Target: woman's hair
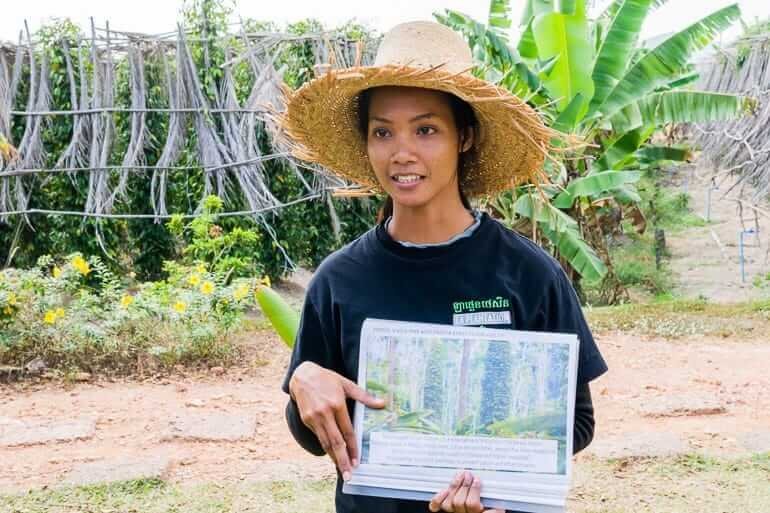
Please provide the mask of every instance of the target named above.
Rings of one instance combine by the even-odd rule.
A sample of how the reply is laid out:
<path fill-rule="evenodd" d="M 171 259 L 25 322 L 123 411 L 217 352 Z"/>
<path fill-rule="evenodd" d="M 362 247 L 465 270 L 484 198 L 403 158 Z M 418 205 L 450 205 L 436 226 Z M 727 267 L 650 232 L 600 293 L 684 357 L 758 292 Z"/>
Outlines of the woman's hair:
<path fill-rule="evenodd" d="M 468 128 L 472 131 L 475 141 L 478 136 L 478 121 L 472 108 L 467 102 L 452 94 L 441 91 L 449 100 L 456 128 L 462 139 Z M 369 110 L 372 89 L 368 89 L 361 92 L 358 97 L 357 113 L 358 117 L 358 127 L 365 141 L 368 136 Z M 467 158 L 468 151 L 460 152 L 458 156 L 458 176 L 459 192 L 462 203 L 465 208 L 471 210 L 471 204 L 461 188 L 467 169 Z M 387 196 L 377 215 L 377 222 L 379 223 L 393 215 L 393 202 L 391 197 Z M 461 140 L 460 146 L 465 142 Z"/>

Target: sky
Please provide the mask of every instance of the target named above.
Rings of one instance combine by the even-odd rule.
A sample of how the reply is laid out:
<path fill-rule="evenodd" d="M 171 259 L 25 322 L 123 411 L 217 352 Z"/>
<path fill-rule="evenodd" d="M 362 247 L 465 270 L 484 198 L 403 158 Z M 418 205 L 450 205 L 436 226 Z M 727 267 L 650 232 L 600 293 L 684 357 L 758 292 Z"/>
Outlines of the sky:
<path fill-rule="evenodd" d="M 235 13 L 241 17 L 274 21 L 280 24 L 314 16 L 330 28 L 353 18 L 383 32 L 397 23 L 418 19 L 433 20 L 432 13 L 448 8 L 463 12 L 481 21 L 485 20 L 489 4 L 487 0 L 285 0 L 229 0 L 236 3 Z M 93 17 L 97 26 L 103 27 L 108 20 L 110 27 L 117 30 L 154 34 L 174 31 L 182 0 L 0 0 L 0 41 L 17 41 L 19 32 L 27 21 L 33 31 L 49 18 L 56 17 L 69 17 L 85 29 L 90 26 L 89 17 Z M 736 0 L 671 0 L 649 18 L 641 33 L 644 39 L 682 29 L 706 14 L 730 4 Z M 738 2 L 747 21 L 770 17 L 770 0 L 742 0 Z M 517 22 L 525 0 L 511 0 L 513 18 Z M 737 24 L 722 36 L 725 42 L 739 34 L 741 27 Z M 600 5 L 609 3 L 605 0 L 596 2 Z"/>

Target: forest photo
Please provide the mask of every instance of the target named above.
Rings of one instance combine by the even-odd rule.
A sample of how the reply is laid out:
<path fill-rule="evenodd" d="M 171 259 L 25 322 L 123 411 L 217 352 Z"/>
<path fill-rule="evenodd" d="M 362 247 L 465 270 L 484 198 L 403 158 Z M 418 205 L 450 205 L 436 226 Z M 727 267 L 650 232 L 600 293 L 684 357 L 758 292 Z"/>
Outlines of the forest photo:
<path fill-rule="evenodd" d="M 364 409 L 363 462 L 367 461 L 371 432 L 398 432 L 418 435 L 455 436 L 550 440 L 558 442 L 558 473 L 563 472 L 566 449 L 566 429 L 568 408 L 569 344 L 470 338 L 402 336 L 374 336 L 366 346 L 366 386 L 370 392 L 386 399 L 386 408 L 382 410 Z"/>

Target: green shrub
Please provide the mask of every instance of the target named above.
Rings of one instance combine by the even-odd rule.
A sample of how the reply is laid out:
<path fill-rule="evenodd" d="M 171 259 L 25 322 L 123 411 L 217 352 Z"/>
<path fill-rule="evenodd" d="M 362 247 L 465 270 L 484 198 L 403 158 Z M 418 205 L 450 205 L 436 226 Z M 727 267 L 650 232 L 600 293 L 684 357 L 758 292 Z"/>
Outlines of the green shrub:
<path fill-rule="evenodd" d="M 256 276 L 236 278 L 228 282 L 225 274 L 209 270 L 205 264 L 189 265 L 167 262 L 163 271 L 168 275 L 167 280 L 130 284 L 130 276 L 122 280 L 110 271 L 98 257 L 73 254 L 62 261 L 43 256 L 35 267 L 27 270 L 9 269 L 0 272 L 0 363 L 20 367 L 36 358 L 41 358 L 48 367 L 92 371 L 106 369 L 130 373 L 147 365 L 158 367 L 190 362 L 225 363 L 237 355 L 237 349 L 232 342 L 232 336 L 238 329 L 245 309 L 254 306 L 256 288 L 270 281 Z"/>

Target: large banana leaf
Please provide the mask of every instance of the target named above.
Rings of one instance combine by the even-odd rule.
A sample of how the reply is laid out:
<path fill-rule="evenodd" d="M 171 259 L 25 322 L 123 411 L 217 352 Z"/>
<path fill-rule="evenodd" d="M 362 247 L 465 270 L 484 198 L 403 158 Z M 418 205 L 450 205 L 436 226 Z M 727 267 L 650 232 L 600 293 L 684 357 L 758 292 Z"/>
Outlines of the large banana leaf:
<path fill-rule="evenodd" d="M 730 94 L 696 91 L 669 91 L 649 95 L 634 105 L 639 113 L 639 117 L 631 120 L 621 112 L 610 120 L 614 129 L 621 131 L 627 131 L 643 125 L 659 126 L 670 123 L 700 123 L 731 120 L 750 112 L 755 104 L 754 100 L 749 98 Z"/>
<path fill-rule="evenodd" d="M 727 28 L 740 17 L 740 10 L 737 4 L 732 4 L 709 15 L 680 32 L 669 37 L 635 63 L 615 86 L 601 105 L 597 109 L 607 116 L 612 116 L 625 106 L 640 100 L 647 94 L 677 77 L 686 69 L 692 53 L 704 48 L 722 31 Z"/>
<path fill-rule="evenodd" d="M 595 86 L 595 93 L 590 105 L 589 113 L 601 105 L 613 88 L 622 77 L 627 68 L 637 43 L 642 26 L 653 0 L 625 0 L 621 2 L 613 2 L 620 6 L 611 21 L 598 52 L 592 75 Z"/>
<path fill-rule="evenodd" d="M 514 204 L 514 209 L 517 214 L 533 221 L 556 249 L 559 255 L 565 259 L 584 279 L 594 281 L 601 279 L 606 273 L 606 266 L 596 254 L 594 250 L 585 242 L 580 234 L 577 222 L 571 217 L 557 208 L 548 201 L 544 202 L 537 192 L 520 195 Z"/>
<path fill-rule="evenodd" d="M 477 62 L 483 64 L 491 64 L 492 68 L 487 70 L 484 78 L 498 84 L 519 96 L 524 96 L 541 88 L 541 82 L 537 73 L 528 66 L 514 48 L 510 47 L 507 42 L 496 32 L 489 29 L 483 24 L 464 14 L 450 9 L 445 9 L 445 14 L 434 13 L 434 17 L 441 23 L 462 34 L 468 41 Z"/>
<path fill-rule="evenodd" d="M 578 178 L 570 182 L 566 189 L 553 200 L 553 205 L 558 208 L 565 209 L 570 208 L 573 204 L 576 198 L 583 197 L 593 197 L 601 194 L 638 181 L 641 177 L 641 173 L 637 171 L 603 171 L 594 173 L 584 177 Z"/>
<path fill-rule="evenodd" d="M 647 145 L 636 151 L 636 155 L 640 162 L 647 164 L 663 161 L 675 161 L 679 162 L 686 161 L 692 158 L 692 153 L 690 149 L 686 147 L 666 146 L 659 146 Z"/>
<path fill-rule="evenodd" d="M 607 269 L 605 265 L 595 252 L 584 240 L 577 229 L 571 229 L 560 232 L 553 231 L 545 227 L 541 227 L 541 231 L 557 249 L 560 256 L 568 262 L 582 278 L 590 282 L 596 282 L 603 278 L 607 273 Z"/>
<path fill-rule="evenodd" d="M 613 0 L 602 13 L 599 18 L 601 20 L 610 20 L 614 18 L 623 5 L 626 0 Z M 669 0 L 652 0 L 652 7 L 656 8 L 660 7 L 665 4 Z"/>
<path fill-rule="evenodd" d="M 561 232 L 570 229 L 577 229 L 577 223 L 574 219 L 564 212 L 555 207 L 551 202 L 545 201 L 535 192 L 521 195 L 514 203 L 514 212 L 518 215 L 529 219 L 541 227 L 547 228 L 555 232 Z"/>
<path fill-rule="evenodd" d="M 566 109 L 577 94 L 581 94 L 586 99 L 593 98 L 594 86 L 586 62 L 593 62 L 593 49 L 588 36 L 588 24 L 585 12 L 585 0 L 577 0 L 574 14 L 568 15 L 557 11 L 535 17 L 532 26 L 539 59 L 543 60 L 558 57 L 553 69 L 544 82 L 545 88 L 556 101 L 557 108 L 560 112 Z"/>
<path fill-rule="evenodd" d="M 632 130 L 622 133 L 606 143 L 604 151 L 596 162 L 595 168 L 600 170 L 621 169 L 629 165 L 635 158 L 635 152 L 654 132 L 655 127 L 645 127 Z"/>

